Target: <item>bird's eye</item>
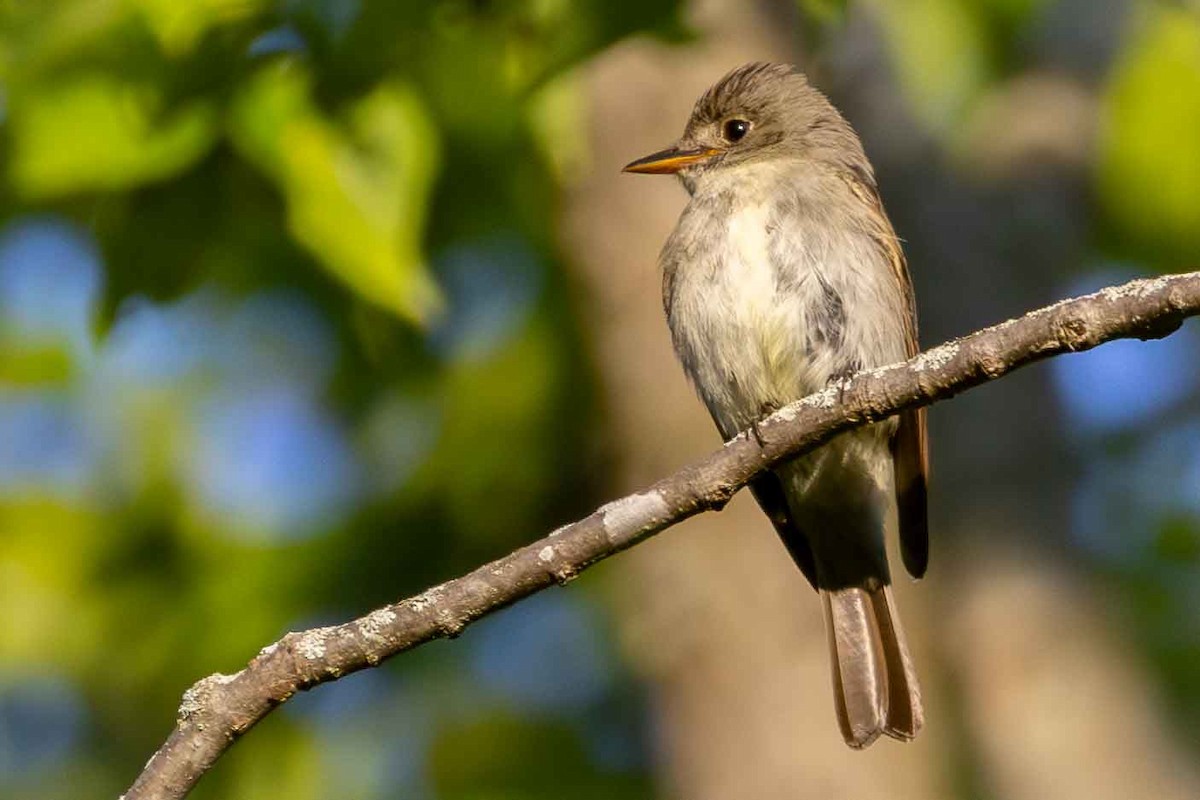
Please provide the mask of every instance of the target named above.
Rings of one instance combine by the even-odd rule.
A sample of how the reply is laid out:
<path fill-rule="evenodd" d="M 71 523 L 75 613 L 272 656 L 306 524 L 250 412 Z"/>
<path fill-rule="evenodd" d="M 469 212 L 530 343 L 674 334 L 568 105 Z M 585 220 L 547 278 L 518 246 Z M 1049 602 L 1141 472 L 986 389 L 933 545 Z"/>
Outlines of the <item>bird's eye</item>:
<path fill-rule="evenodd" d="M 744 138 L 750 128 L 750 123 L 742 119 L 730 119 L 725 122 L 723 126 L 723 134 L 725 139 L 730 142 L 737 142 Z"/>

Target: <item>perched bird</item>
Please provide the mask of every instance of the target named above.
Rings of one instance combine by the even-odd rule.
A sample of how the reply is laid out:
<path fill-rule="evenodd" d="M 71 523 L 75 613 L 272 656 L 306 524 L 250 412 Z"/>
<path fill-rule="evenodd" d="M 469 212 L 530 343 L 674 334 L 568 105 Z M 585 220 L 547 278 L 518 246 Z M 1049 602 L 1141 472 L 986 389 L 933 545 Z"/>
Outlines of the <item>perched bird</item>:
<path fill-rule="evenodd" d="M 734 69 L 697 101 L 682 137 L 674 146 L 628 164 L 624 172 L 677 174 L 691 198 L 661 253 L 664 304 L 675 350 L 724 438 L 731 438 L 774 410 L 860 370 L 904 360 L 918 353 L 914 292 L 900 245 L 882 206 L 872 168 L 852 127 L 800 71 L 788 65 L 756 63 Z M 804 575 L 821 596 L 830 646 L 836 710 L 842 734 L 852 748 L 866 747 L 881 734 L 911 740 L 924 722 L 920 691 L 893 597 L 883 532 L 895 509 L 904 564 L 915 578 L 924 575 L 928 558 L 926 502 L 927 448 L 923 408 L 843 434 L 816 450 L 755 479 L 750 488 Z"/>

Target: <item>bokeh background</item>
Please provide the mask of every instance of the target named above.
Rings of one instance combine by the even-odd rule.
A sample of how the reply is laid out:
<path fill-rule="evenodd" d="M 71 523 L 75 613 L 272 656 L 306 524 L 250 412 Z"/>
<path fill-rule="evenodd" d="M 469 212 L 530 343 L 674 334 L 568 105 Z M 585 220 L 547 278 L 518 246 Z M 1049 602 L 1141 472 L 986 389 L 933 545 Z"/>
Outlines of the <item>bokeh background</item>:
<path fill-rule="evenodd" d="M 1068 295 L 1135 276 L 1200 267 L 1200 9 L 1196 3 L 1143 0 L 639 0 L 14 0 L 0 3 L 0 799 L 116 797 L 171 728 L 181 691 L 209 672 L 232 672 L 285 631 L 346 619 L 467 570 L 668 472 L 719 443 L 671 357 L 654 259 L 685 199 L 675 181 L 618 175 L 620 166 L 676 137 L 697 94 L 744 60 L 793 60 L 830 94 L 862 134 L 913 268 L 926 347 Z M 1121 343 L 1033 368 L 932 410 L 934 557 L 928 580 L 899 590 L 928 700 L 929 726 L 918 742 L 849 753 L 835 730 L 818 604 L 747 497 L 444 641 L 296 698 L 241 741 L 198 786 L 195 798 L 483 800 L 589 798 L 1197 798 L 1200 787 L 1200 328 L 1194 322 L 1163 342 Z"/>

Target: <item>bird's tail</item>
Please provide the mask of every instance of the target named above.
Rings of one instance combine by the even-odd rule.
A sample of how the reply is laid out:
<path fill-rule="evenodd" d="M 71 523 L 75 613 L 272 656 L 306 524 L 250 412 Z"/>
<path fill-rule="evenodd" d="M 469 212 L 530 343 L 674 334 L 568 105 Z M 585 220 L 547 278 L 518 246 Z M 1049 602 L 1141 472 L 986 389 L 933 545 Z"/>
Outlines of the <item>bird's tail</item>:
<path fill-rule="evenodd" d="M 911 740 L 923 725 L 923 711 L 919 686 L 899 620 L 890 585 L 881 585 L 873 589 L 855 587 L 821 591 L 831 655 L 835 701 L 839 724 L 847 745 L 857 749 L 866 747 L 882 734 L 903 740 Z"/>

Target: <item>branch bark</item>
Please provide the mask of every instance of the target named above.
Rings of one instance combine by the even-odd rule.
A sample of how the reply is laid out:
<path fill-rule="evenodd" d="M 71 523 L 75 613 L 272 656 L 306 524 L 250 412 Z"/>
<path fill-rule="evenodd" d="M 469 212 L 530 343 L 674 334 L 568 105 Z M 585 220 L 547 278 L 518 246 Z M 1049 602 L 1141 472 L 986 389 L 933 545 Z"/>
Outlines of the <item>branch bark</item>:
<path fill-rule="evenodd" d="M 544 538 L 458 578 L 344 624 L 291 633 L 263 649 L 243 670 L 231 675 L 211 674 L 185 692 L 172 734 L 150 760 L 122 800 L 174 800 L 185 797 L 200 778 L 239 737 L 295 693 L 371 666 L 434 639 L 455 637 L 471 622 L 554 584 L 564 584 L 591 565 L 703 511 L 718 510 L 756 474 L 817 447 L 843 431 L 913 408 L 945 399 L 1038 360 L 1091 348 L 1117 338 L 1157 339 L 1175 331 L 1187 317 L 1200 314 L 1200 271 L 1133 282 L 1046 307 L 927 351 L 906 362 L 862 372 L 775 412 L 760 423 L 756 436 L 744 432 L 717 451 L 640 492 L 606 504 L 587 517 L 556 530 Z"/>

